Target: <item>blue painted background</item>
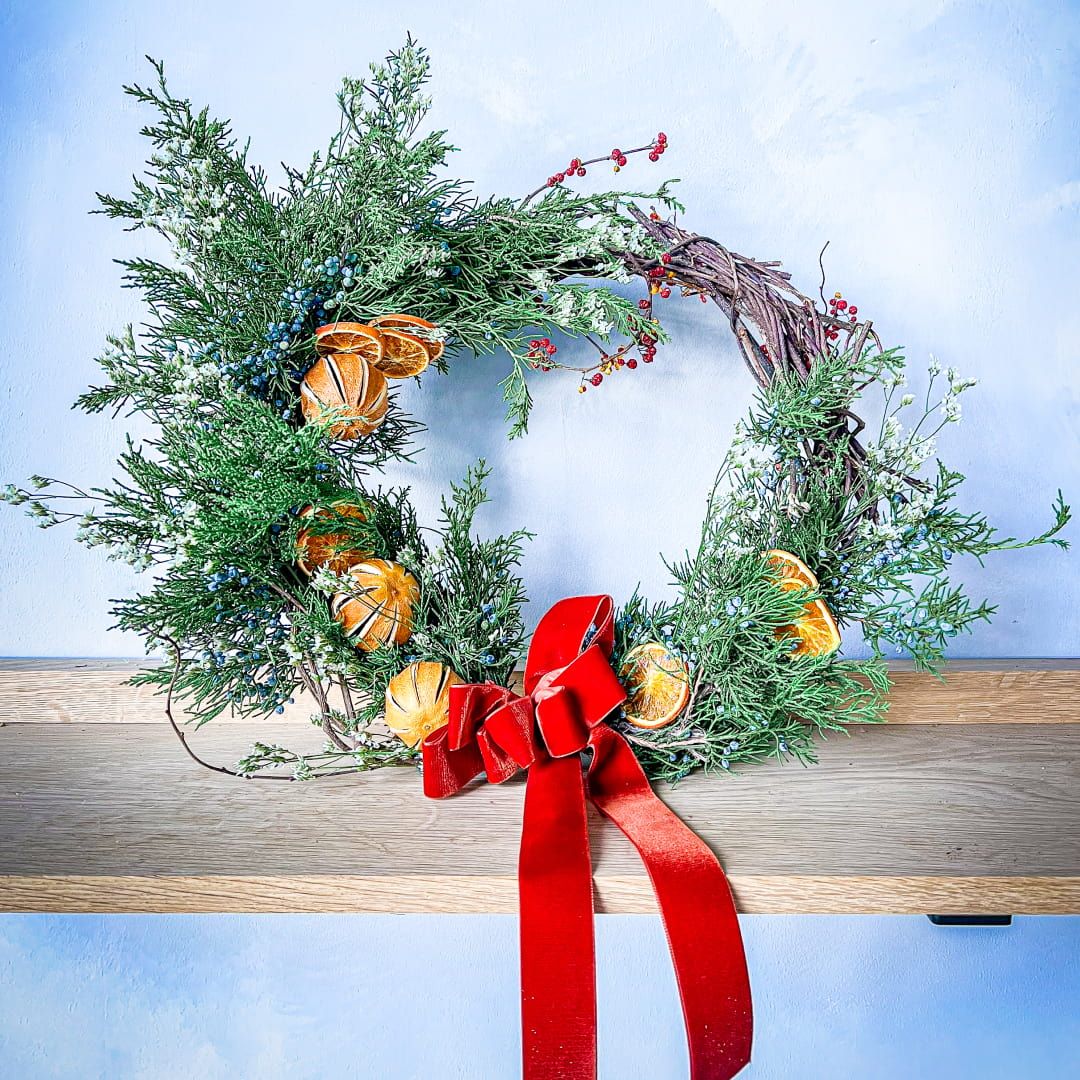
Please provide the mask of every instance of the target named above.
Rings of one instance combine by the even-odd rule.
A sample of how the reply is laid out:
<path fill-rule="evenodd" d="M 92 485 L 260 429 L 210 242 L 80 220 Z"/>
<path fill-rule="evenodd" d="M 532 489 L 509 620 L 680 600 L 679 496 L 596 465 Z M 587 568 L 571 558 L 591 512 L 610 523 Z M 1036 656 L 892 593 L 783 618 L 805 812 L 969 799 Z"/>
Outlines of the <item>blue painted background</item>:
<path fill-rule="evenodd" d="M 966 498 L 1014 534 L 1041 526 L 1056 487 L 1080 493 L 1077 354 L 1080 283 L 1080 9 L 1064 3 L 791 2 L 547 3 L 255 3 L 13 2 L 0 11 L 0 479 L 39 471 L 90 484 L 108 476 L 123 428 L 66 411 L 95 373 L 91 359 L 106 334 L 140 315 L 110 260 L 151 245 L 87 214 L 94 190 L 122 192 L 145 150 L 136 132 L 144 118 L 118 84 L 148 77 L 143 52 L 166 58 L 175 88 L 233 118 L 261 163 L 303 160 L 333 124 L 335 85 L 414 31 L 435 55 L 435 120 L 461 149 L 454 166 L 486 192 L 527 191 L 566 159 L 667 130 L 672 146 L 659 167 L 637 162 L 618 179 L 643 187 L 664 175 L 680 176 L 692 226 L 747 254 L 782 259 L 807 292 L 816 287 L 818 249 L 829 239 L 828 275 L 920 369 L 931 352 L 981 380 L 943 454 L 972 477 Z M 0 919 L 0 1077 L 512 1077 L 517 1051 L 514 923 L 504 918 L 4 918 Z M 463 363 L 407 400 L 430 427 L 421 468 L 401 472 L 430 521 L 440 491 L 480 454 L 500 470 L 485 528 L 535 527 L 526 567 L 535 617 L 557 594 L 605 588 L 623 597 L 640 579 L 654 595 L 666 587 L 657 554 L 692 543 L 714 465 L 749 397 L 748 378 L 715 320 L 690 303 L 667 316 L 677 342 L 652 366 L 581 397 L 558 375 L 537 381 L 537 415 L 528 440 L 503 443 L 496 360 Z M 938 930 L 922 919 L 757 918 L 744 919 L 760 1024 L 752 1077 L 1058 1077 L 1080 1070 L 1078 920 L 1026 919 L 1007 931 Z M 122 570 L 8 513 L 0 515 L 0 655 L 131 655 L 138 642 L 106 632 L 108 600 L 134 587 Z M 612 1079 L 685 1075 L 677 1008 L 659 927 L 647 918 L 600 919 L 602 1076 Z M 1080 589 L 1072 556 L 1044 550 L 957 568 L 976 592 L 1001 605 L 1000 618 L 956 646 L 956 655 L 1080 655 Z M 662 482 L 662 512 L 642 514 L 641 490 Z"/>

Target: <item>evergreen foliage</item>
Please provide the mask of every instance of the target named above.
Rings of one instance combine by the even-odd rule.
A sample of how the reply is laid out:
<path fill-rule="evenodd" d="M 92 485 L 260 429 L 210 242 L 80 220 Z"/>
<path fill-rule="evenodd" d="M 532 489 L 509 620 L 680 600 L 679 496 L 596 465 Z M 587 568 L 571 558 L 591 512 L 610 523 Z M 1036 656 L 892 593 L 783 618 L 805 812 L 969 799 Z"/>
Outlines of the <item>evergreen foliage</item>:
<path fill-rule="evenodd" d="M 298 383 L 315 359 L 315 327 L 403 311 L 433 322 L 447 347 L 439 369 L 458 356 L 505 353 L 512 364 L 503 384 L 512 436 L 526 431 L 537 334 L 662 341 L 663 331 L 641 306 L 601 282 L 631 281 L 628 262 L 663 275 L 657 241 L 642 226 L 638 200 L 681 210 L 666 190 L 583 195 L 557 184 L 537 198 L 482 197 L 445 171 L 451 148 L 442 131 L 424 132 L 428 55 L 411 40 L 361 81 L 346 79 L 338 98 L 342 123 L 327 147 L 275 191 L 226 124 L 171 93 L 157 61 L 155 83 L 126 90 L 157 113 L 144 131 L 154 150 L 128 197 L 100 196 L 101 213 L 165 237 L 170 256 L 123 260 L 125 283 L 146 297 L 147 321 L 111 337 L 99 360 L 104 379 L 76 403 L 87 412 L 140 413 L 156 427 L 152 439 L 128 443 L 112 485 L 87 490 L 35 476 L 33 492 L 10 486 L 0 496 L 29 510 L 43 527 L 77 521 L 79 540 L 149 574 L 147 589 L 116 604 L 117 626 L 139 634 L 173 662 L 137 676 L 179 697 L 200 725 L 226 711 L 271 716 L 303 689 L 315 698 L 325 751 L 305 756 L 261 740 L 237 768 L 244 776 L 286 768 L 299 778 L 415 761 L 418 755 L 380 727 L 386 683 L 414 659 L 444 662 L 467 681 L 507 682 L 524 655 L 520 562 L 526 531 L 482 540 L 474 529 L 489 472 L 482 462 L 451 490 L 433 537 L 420 526 L 405 490 L 382 490 L 377 479 L 387 461 L 409 459 L 419 426 L 392 402 L 386 419 L 370 436 L 334 442 L 325 425 L 303 423 Z M 907 430 L 902 356 L 861 347 L 855 352 L 826 351 L 805 376 L 777 374 L 739 428 L 707 505 L 698 548 L 670 565 L 677 598 L 658 605 L 636 595 L 618 613 L 617 664 L 635 644 L 660 640 L 686 659 L 692 706 L 671 726 L 649 733 L 621 724 L 651 774 L 675 780 L 697 767 L 722 769 L 771 757 L 813 760 L 813 735 L 883 718 L 888 687 L 884 656 L 899 649 L 934 671 L 950 639 L 993 613 L 949 581 L 950 559 L 1059 539 L 1070 513 L 1059 496 L 1051 529 L 1029 542 L 1000 537 L 983 517 L 955 507 L 962 476 L 935 462 L 937 433 L 960 416 L 959 396 L 971 382 L 937 368 L 921 415 Z M 346 534 L 359 550 L 401 563 L 421 585 L 408 643 L 359 652 L 331 616 L 326 597 L 350 582 L 324 569 L 307 578 L 296 563 L 300 528 Z M 807 601 L 821 597 L 843 626 L 860 626 L 872 659 L 793 655 L 785 633 Z M 852 407 L 868 386 L 886 389 L 883 423 L 852 474 Z M 789 550 L 816 570 L 820 592 L 782 592 L 762 552 Z M 304 516 L 341 500 L 362 507 L 363 518 Z"/>

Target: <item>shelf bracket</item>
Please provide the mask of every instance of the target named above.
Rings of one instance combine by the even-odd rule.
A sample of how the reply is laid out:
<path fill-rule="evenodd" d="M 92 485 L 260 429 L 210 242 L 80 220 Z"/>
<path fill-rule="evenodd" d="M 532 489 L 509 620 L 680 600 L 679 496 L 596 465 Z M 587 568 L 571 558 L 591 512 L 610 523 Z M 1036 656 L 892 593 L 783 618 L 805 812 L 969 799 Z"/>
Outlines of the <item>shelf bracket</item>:
<path fill-rule="evenodd" d="M 1012 915 L 967 915 L 963 914 L 941 915 L 929 914 L 928 918 L 934 925 L 941 926 L 1012 926 Z"/>

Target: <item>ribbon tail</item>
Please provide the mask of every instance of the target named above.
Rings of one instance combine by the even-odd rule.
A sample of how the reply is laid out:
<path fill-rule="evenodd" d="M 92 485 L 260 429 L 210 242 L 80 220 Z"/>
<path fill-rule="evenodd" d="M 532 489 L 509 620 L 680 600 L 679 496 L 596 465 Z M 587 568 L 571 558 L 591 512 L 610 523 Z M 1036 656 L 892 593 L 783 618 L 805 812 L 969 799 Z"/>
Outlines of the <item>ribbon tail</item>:
<path fill-rule="evenodd" d="M 595 1080 L 597 1063 L 594 930 L 591 868 L 583 775 L 578 755 L 565 758 L 544 758 L 534 763 L 528 773 L 519 864 L 523 1061 L 523 1080 Z"/>
<path fill-rule="evenodd" d="M 588 775 L 589 798 L 635 845 L 648 871 L 664 923 L 683 1007 L 692 1080 L 730 1080 L 751 1060 L 752 1012 L 749 979 L 736 911 L 727 879 L 713 851 L 658 799 L 628 743 L 613 729 L 601 724 L 592 734 L 594 756 Z"/>

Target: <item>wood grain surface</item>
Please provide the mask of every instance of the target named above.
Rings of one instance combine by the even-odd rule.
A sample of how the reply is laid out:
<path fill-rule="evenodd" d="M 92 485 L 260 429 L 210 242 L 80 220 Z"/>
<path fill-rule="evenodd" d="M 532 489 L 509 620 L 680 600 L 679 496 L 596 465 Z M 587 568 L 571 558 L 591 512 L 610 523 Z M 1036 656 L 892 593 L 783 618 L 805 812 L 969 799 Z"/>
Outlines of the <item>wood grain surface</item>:
<path fill-rule="evenodd" d="M 304 784 L 237 780 L 207 772 L 187 759 L 164 723 L 25 721 L 37 709 L 12 708 L 9 696 L 0 733 L 0 907 L 7 910 L 320 911 L 513 911 L 523 783 L 480 786 L 442 803 L 424 799 L 414 770 L 389 770 Z M 1071 723 L 988 723 L 905 724 L 858 728 L 821 744 L 819 766 L 763 765 L 732 778 L 694 778 L 659 793 L 721 856 L 745 912 L 1080 912 L 1080 726 Z M 593 820 L 592 842 L 600 909 L 631 912 L 652 910 L 647 880 L 631 847 L 612 826 Z M 232 762 L 257 732 L 246 724 L 210 724 L 195 735 L 197 748 L 213 760 Z M 259 739 L 291 743 L 320 736 L 311 726 L 285 720 L 257 726 Z M 90 668 L 103 681 L 117 671 Z M 998 680 L 1008 672 L 983 669 Z"/>
<path fill-rule="evenodd" d="M 944 682 L 926 673 L 915 672 L 909 662 L 898 662 L 889 666 L 895 683 L 890 699 L 889 722 L 893 724 L 986 723 L 1035 724 L 1080 722 L 1080 660 L 1039 660 L 955 661 L 946 666 Z M 130 687 L 125 680 L 154 661 L 77 659 L 0 660 L 0 719 L 39 723 L 161 723 L 162 702 L 151 687 Z M 314 704 L 300 695 L 295 704 L 286 710 L 285 718 L 305 724 Z M 222 716 L 215 723 L 254 723 Z"/>
<path fill-rule="evenodd" d="M 458 913 L 517 914 L 517 878 L 510 876 L 466 876 L 445 874 L 421 876 L 306 875 L 302 876 L 0 876 L 0 910 L 33 912 L 158 913 Z M 1080 911 L 1080 877 L 922 877 L 775 875 L 736 875 L 729 878 L 740 912 L 759 914 L 940 914 L 1005 913 L 1060 914 Z M 595 884 L 595 905 L 598 913 L 655 914 L 657 910 L 652 891 L 643 875 L 600 875 Z"/>

